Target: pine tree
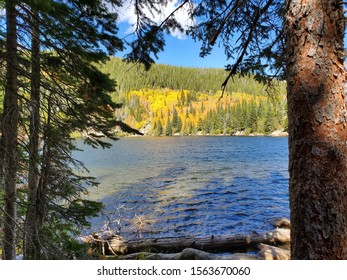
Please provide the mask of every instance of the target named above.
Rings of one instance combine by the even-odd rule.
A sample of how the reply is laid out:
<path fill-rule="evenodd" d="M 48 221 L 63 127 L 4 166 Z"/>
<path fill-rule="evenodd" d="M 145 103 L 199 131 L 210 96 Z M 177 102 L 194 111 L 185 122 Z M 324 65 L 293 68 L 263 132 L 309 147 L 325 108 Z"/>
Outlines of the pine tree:
<path fill-rule="evenodd" d="M 181 92 L 181 100 L 180 98 L 181 102 L 182 105 L 185 104 L 185 94 L 183 90 Z"/>
<path fill-rule="evenodd" d="M 18 102 L 18 71 L 19 65 L 18 61 L 17 38 L 17 21 L 16 16 L 17 12 L 16 5 L 16 1 L 6 1 L 5 5 L 7 34 L 6 35 L 6 67 L 5 90 L 3 110 L 2 131 L 2 140 L 4 157 L 2 163 L 2 172 L 3 178 L 0 178 L 2 187 L 4 185 L 4 213 L 2 249 L 3 259 L 8 260 L 15 259 L 16 253 L 16 236 L 17 228 L 16 224 L 17 210 L 17 192 L 16 185 L 18 161 L 17 153 L 19 113 Z"/>
<path fill-rule="evenodd" d="M 178 122 L 176 127 L 175 130 L 176 133 L 180 133 L 182 129 L 182 121 L 181 117 L 178 117 Z"/>
<path fill-rule="evenodd" d="M 171 136 L 173 133 L 172 122 L 171 124 L 170 116 L 168 116 L 165 129 L 165 135 L 167 136 Z"/>
<path fill-rule="evenodd" d="M 257 105 L 254 99 L 252 99 L 248 104 L 249 109 L 248 118 L 248 122 L 247 126 L 250 130 L 252 132 L 256 132 L 257 130 Z"/>
<path fill-rule="evenodd" d="M 178 113 L 175 107 L 174 106 L 172 120 L 171 126 L 172 124 L 173 133 L 179 132 L 178 131 L 179 120 Z"/>
<path fill-rule="evenodd" d="M 35 6 L 31 6 L 32 12 L 30 23 L 31 31 L 31 50 L 31 73 L 30 106 L 29 143 L 28 192 L 28 201 L 25 226 L 25 242 L 24 240 L 25 248 L 24 256 L 30 256 L 34 259 L 40 259 L 40 231 L 42 227 L 42 219 L 38 217 L 38 211 L 42 210 L 40 204 L 41 201 L 37 195 L 39 184 L 39 177 L 40 173 L 39 168 L 40 154 L 39 156 L 40 128 L 41 124 L 40 115 L 40 101 L 41 97 L 40 90 L 41 73 L 40 56 L 40 29 L 38 21 L 38 13 Z"/>
<path fill-rule="evenodd" d="M 163 133 L 163 127 L 161 122 L 159 119 L 158 123 L 156 135 L 159 136 L 161 136 Z"/>
<path fill-rule="evenodd" d="M 275 130 L 274 121 L 274 113 L 272 108 L 269 104 L 267 111 L 266 118 L 265 116 L 264 130 L 266 134 L 268 134 Z"/>

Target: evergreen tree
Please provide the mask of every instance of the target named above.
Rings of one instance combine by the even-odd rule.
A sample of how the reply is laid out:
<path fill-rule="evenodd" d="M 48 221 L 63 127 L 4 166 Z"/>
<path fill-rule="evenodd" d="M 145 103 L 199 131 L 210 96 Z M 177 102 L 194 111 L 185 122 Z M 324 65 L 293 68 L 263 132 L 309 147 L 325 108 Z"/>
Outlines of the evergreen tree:
<path fill-rule="evenodd" d="M 163 127 L 161 122 L 159 119 L 158 123 L 156 135 L 159 136 L 161 136 L 163 133 Z"/>
<path fill-rule="evenodd" d="M 173 112 L 172 121 L 171 125 L 172 124 L 173 131 L 174 133 L 178 131 L 179 119 L 178 113 L 175 107 L 174 106 Z"/>
<path fill-rule="evenodd" d="M 41 97 L 40 90 L 41 73 L 40 56 L 40 28 L 38 20 L 39 15 L 36 7 L 32 6 L 31 9 L 32 13 L 30 22 L 31 32 L 31 73 L 30 106 L 29 142 L 28 185 L 28 201 L 25 226 L 25 250 L 24 255 L 25 257 L 29 256 L 36 259 L 40 259 L 40 231 L 42 227 L 42 217 L 38 218 L 38 211 L 42 211 L 40 203 L 40 198 L 37 194 L 39 190 L 39 165 L 40 157 L 39 153 L 40 135 L 40 128 L 41 124 L 40 115 L 40 101 Z"/>
<path fill-rule="evenodd" d="M 173 134 L 173 130 L 171 121 L 169 116 L 168 116 L 166 124 L 165 133 L 166 136 L 171 136 Z"/>
<path fill-rule="evenodd" d="M 6 66 L 5 91 L 3 107 L 3 114 L 1 136 L 2 136 L 3 154 L 1 166 L 2 168 L 1 186 L 4 190 L 4 213 L 2 225 L 3 227 L 2 253 L 5 260 L 15 259 L 16 253 L 16 238 L 17 229 L 16 225 L 17 215 L 17 190 L 16 186 L 18 162 L 17 145 L 18 141 L 17 137 L 18 133 L 19 116 L 18 97 L 18 77 L 19 59 L 17 47 L 17 22 L 16 13 L 17 15 L 16 1 L 6 1 L 5 5 L 6 17 L 6 52 L 5 56 Z"/>
<path fill-rule="evenodd" d="M 203 132 L 207 133 L 205 131 L 205 126 L 204 122 L 201 117 L 199 117 L 197 126 L 197 130 Z"/>
<path fill-rule="evenodd" d="M 255 100 L 252 99 L 249 103 L 248 105 L 249 109 L 248 118 L 248 122 L 247 126 L 251 131 L 252 132 L 257 132 L 257 110 L 257 105 L 255 101 Z"/>
<path fill-rule="evenodd" d="M 182 129 L 182 121 L 181 117 L 178 117 L 178 122 L 176 127 L 175 130 L 176 133 L 180 133 Z"/>
<path fill-rule="evenodd" d="M 183 90 L 181 92 L 181 103 L 182 105 L 185 104 L 185 94 Z"/>
<path fill-rule="evenodd" d="M 273 110 L 271 106 L 268 106 L 267 113 L 265 118 L 264 129 L 265 133 L 268 134 L 272 132 L 275 129 L 274 124 L 274 115 Z"/>

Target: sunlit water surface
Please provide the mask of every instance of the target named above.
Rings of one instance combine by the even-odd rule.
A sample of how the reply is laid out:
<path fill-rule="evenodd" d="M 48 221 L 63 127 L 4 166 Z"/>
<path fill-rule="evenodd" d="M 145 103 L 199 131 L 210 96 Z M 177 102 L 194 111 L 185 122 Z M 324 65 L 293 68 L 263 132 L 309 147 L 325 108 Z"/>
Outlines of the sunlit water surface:
<path fill-rule="evenodd" d="M 89 231 L 97 231 L 108 221 L 110 226 L 129 238 L 156 236 L 177 236 L 188 235 L 201 236 L 258 232 L 262 232 L 273 229 L 269 222 L 273 217 L 289 217 L 288 188 L 288 145 L 287 138 L 258 137 L 130 137 L 114 142 L 112 149 L 96 149 L 83 145 L 82 141 L 78 141 L 78 146 L 85 151 L 76 153 L 76 157 L 85 163 L 92 175 L 97 177 L 101 184 L 98 188 L 90 188 L 90 199 L 102 201 L 105 205 L 104 214 L 92 219 L 92 227 Z"/>

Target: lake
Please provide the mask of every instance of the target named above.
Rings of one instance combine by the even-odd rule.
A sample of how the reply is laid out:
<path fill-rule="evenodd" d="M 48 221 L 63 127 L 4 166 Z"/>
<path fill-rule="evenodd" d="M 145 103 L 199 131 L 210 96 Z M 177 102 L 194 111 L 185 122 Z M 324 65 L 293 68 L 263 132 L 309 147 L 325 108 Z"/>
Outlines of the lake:
<path fill-rule="evenodd" d="M 263 232 L 273 229 L 269 222 L 274 217 L 289 217 L 288 180 L 288 141 L 286 137 L 233 137 L 191 136 L 189 137 L 136 137 L 122 138 L 109 149 L 94 149 L 85 145 L 79 140 L 77 145 L 85 151 L 74 154 L 78 159 L 83 161 L 93 176 L 97 177 L 100 183 L 99 187 L 89 189 L 89 198 L 103 202 L 105 206 L 103 214 L 91 220 L 93 231 L 100 230 L 107 220 L 110 226 L 129 238 L 144 237 L 180 236 L 185 235 L 202 236 L 256 232 Z"/>

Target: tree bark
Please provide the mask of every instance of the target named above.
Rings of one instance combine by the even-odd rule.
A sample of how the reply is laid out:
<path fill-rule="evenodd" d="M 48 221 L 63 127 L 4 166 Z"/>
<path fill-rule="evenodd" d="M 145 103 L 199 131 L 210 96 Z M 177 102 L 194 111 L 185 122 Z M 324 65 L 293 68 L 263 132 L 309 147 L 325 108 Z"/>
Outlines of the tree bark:
<path fill-rule="evenodd" d="M 17 153 L 17 138 L 18 130 L 19 110 L 17 102 L 18 100 L 18 83 L 17 79 L 18 63 L 17 42 L 16 1 L 6 1 L 6 25 L 7 29 L 6 46 L 6 76 L 3 119 L 3 141 L 4 149 L 3 172 L 4 180 L 5 202 L 4 211 L 5 209 L 3 231 L 3 259 L 15 259 L 16 255 L 16 206 L 17 193 L 16 189 L 17 167 L 18 158 Z"/>
<path fill-rule="evenodd" d="M 325 0 L 321 1 L 311 0 L 287 0 L 286 26 L 287 68 L 288 73 L 287 82 L 289 126 L 289 166 L 290 178 L 289 182 L 290 194 L 292 259 L 347 259 L 347 132 L 346 123 L 347 119 L 346 102 L 347 95 L 345 90 L 346 74 L 344 63 L 345 56 L 343 39 L 344 35 L 344 21 L 342 5 L 339 1 Z"/>
<path fill-rule="evenodd" d="M 29 161 L 28 184 L 28 202 L 25 227 L 25 236 L 24 257 L 27 259 L 40 259 L 40 246 L 40 234 L 42 226 L 38 217 L 39 213 L 38 189 L 39 175 L 39 143 L 40 121 L 40 32 L 39 25 L 37 20 L 38 12 L 34 11 L 31 19 L 32 39 L 32 47 L 31 62 L 32 66 L 31 79 L 30 127 L 29 129 L 30 133 L 29 138 Z"/>

